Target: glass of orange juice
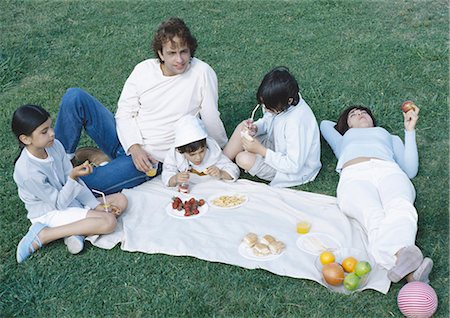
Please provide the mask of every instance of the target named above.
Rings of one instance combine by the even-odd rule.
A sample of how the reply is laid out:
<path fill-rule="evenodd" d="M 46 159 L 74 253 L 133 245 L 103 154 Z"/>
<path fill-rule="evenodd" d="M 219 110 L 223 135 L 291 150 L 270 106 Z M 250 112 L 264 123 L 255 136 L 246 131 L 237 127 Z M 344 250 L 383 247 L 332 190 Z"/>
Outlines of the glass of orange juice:
<path fill-rule="evenodd" d="M 297 233 L 302 234 L 306 234 L 310 231 L 311 225 L 311 223 L 307 221 L 302 220 L 302 221 L 297 222 L 296 229 Z"/>
<path fill-rule="evenodd" d="M 147 176 L 152 177 L 156 175 L 158 167 L 158 163 L 153 163 L 152 161 L 152 168 L 150 170 L 146 172 Z"/>

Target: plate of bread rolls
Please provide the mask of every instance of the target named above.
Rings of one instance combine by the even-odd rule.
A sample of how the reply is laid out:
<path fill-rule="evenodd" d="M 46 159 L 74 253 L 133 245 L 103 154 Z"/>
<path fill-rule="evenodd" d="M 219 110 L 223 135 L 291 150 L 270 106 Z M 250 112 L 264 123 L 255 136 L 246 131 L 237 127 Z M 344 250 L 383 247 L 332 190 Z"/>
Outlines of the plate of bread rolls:
<path fill-rule="evenodd" d="M 240 255 L 247 259 L 261 261 L 267 261 L 275 259 L 281 256 L 285 251 L 286 247 L 284 243 L 278 240 L 273 236 L 269 234 L 266 234 L 260 237 L 254 233 L 249 233 L 244 236 L 241 242 L 238 249 Z"/>

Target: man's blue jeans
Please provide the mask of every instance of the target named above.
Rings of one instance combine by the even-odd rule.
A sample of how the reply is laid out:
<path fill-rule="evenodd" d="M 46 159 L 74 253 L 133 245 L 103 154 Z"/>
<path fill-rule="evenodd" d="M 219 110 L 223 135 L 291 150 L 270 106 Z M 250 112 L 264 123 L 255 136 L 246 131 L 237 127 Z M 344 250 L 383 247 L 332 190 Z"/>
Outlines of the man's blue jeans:
<path fill-rule="evenodd" d="M 55 124 L 55 136 L 63 145 L 67 153 L 75 153 L 81 134 L 83 128 L 92 139 L 98 146 L 111 160 L 107 165 L 95 168 L 92 174 L 81 178 L 89 188 L 101 191 L 107 194 L 118 192 L 125 188 L 131 188 L 151 179 L 144 173 L 136 169 L 131 157 L 126 155 L 124 150 L 120 143 L 117 135 L 115 119 L 112 113 L 106 108 L 95 98 L 80 88 L 69 88 L 62 98 Z M 157 175 L 161 173 L 162 165 L 159 164 Z"/>

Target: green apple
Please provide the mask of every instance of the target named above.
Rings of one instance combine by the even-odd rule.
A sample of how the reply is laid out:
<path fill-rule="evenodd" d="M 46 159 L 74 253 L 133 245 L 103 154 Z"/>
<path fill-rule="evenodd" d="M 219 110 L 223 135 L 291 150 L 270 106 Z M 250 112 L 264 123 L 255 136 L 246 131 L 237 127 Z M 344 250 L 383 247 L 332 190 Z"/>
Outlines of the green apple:
<path fill-rule="evenodd" d="M 350 291 L 354 291 L 355 290 L 359 287 L 360 281 L 360 277 L 358 276 L 354 273 L 349 273 L 345 278 L 343 283 L 345 288 Z"/>
<path fill-rule="evenodd" d="M 369 262 L 365 261 L 361 261 L 357 263 L 355 269 L 355 274 L 360 277 L 361 277 L 367 274 L 371 271 L 371 266 Z"/>

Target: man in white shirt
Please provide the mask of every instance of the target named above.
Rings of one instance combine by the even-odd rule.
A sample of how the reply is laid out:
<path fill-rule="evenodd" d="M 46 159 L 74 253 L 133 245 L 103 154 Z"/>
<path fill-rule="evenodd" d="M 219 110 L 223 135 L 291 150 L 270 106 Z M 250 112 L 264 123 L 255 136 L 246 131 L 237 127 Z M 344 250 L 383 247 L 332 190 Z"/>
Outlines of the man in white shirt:
<path fill-rule="evenodd" d="M 56 138 L 62 142 L 69 156 L 74 155 L 83 126 L 87 133 L 108 156 L 112 160 L 107 165 L 95 168 L 92 174 L 83 178 L 88 187 L 107 193 L 112 193 L 135 186 L 151 178 L 145 174 L 152 168 L 152 163 L 162 162 L 167 152 L 174 141 L 174 125 L 182 116 L 199 112 L 209 136 L 215 139 L 222 148 L 228 140 L 218 109 L 218 87 L 216 74 L 209 65 L 193 57 L 198 44 L 183 21 L 177 18 L 171 18 L 160 25 L 153 39 L 152 47 L 157 58 L 145 60 L 137 65 L 126 81 L 118 103 L 118 107 L 115 117 L 96 99 L 81 89 L 71 87 L 63 97 L 55 125 Z M 161 173 L 161 163 L 157 172 Z"/>

